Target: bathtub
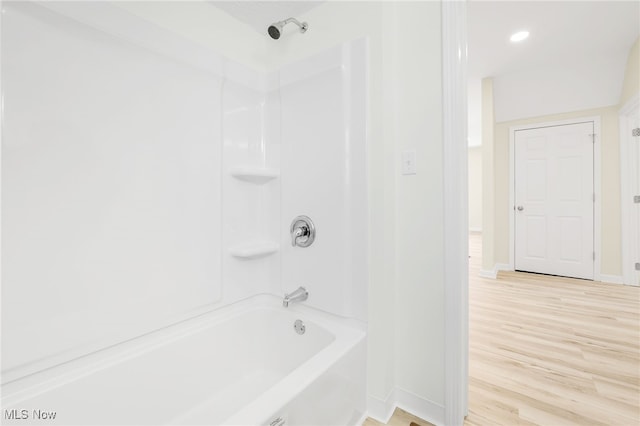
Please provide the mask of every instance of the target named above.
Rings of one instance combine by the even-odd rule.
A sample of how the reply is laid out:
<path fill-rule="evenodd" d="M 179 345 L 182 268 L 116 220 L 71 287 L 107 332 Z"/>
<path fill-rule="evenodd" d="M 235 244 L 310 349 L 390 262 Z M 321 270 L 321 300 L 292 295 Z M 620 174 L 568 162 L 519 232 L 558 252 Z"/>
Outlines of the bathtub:
<path fill-rule="evenodd" d="M 347 425 L 361 422 L 365 409 L 365 333 L 361 325 L 300 305 L 283 308 L 279 298 L 261 295 L 39 373 L 4 385 L 2 403 L 2 424 L 80 424 L 139 425 L 148 424 L 265 425 Z M 300 334 L 293 328 L 296 320 L 304 322 L 304 333 Z"/>

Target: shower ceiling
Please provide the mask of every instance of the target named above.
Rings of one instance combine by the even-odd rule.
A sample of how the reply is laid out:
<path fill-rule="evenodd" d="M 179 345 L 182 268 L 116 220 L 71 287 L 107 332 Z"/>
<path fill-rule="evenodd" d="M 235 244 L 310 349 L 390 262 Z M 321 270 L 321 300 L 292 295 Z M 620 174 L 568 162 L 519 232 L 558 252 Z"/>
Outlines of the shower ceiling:
<path fill-rule="evenodd" d="M 209 2 L 213 5 L 224 11 L 238 20 L 247 24 L 261 34 L 266 34 L 267 27 L 274 22 L 280 21 L 289 17 L 296 17 L 324 3 L 324 1 L 300 1 L 215 1 Z"/>

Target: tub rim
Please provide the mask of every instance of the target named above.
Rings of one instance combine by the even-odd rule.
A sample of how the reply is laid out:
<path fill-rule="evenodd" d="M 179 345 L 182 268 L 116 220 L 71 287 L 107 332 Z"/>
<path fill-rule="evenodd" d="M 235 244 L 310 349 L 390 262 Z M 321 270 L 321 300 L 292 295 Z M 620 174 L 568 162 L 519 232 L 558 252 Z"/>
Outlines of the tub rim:
<path fill-rule="evenodd" d="M 4 383 L 0 389 L 0 407 L 11 407 L 95 373 L 148 353 L 215 326 L 232 320 L 252 311 L 265 310 L 282 312 L 286 309 L 287 314 L 304 316 L 305 320 L 318 324 L 335 336 L 334 340 L 275 384 L 272 388 L 278 387 L 285 379 L 329 349 L 349 338 L 359 340 L 365 336 L 366 326 L 359 321 L 340 317 L 302 304 L 287 308 L 282 307 L 280 298 L 273 295 L 259 294 L 229 305 L 203 313 L 197 316 L 97 351 L 27 376 Z"/>

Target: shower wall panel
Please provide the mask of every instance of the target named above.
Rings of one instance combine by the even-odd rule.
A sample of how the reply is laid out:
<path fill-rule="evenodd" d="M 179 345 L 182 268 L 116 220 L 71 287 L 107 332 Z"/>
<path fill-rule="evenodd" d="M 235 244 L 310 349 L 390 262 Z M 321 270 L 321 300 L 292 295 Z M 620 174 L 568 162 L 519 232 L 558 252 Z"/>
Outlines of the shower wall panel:
<path fill-rule="evenodd" d="M 225 249 L 223 255 L 223 300 L 226 305 L 262 292 L 279 294 L 280 270 L 279 235 L 280 193 L 280 156 L 279 152 L 280 142 L 279 134 L 280 124 L 279 97 L 276 90 L 268 92 L 266 75 L 249 70 L 237 64 L 228 64 L 226 70 L 234 78 L 225 80 L 223 88 L 223 245 Z M 254 254 L 242 254 L 252 250 Z M 270 251 L 263 248 L 271 247 Z"/>
<path fill-rule="evenodd" d="M 285 292 L 291 291 L 302 285 L 311 293 L 306 303 L 329 312 L 366 321 L 367 269 L 366 251 L 368 234 L 367 222 L 366 141 L 367 82 L 366 73 L 366 40 L 356 40 L 287 66 L 280 71 L 280 87 L 282 115 L 282 216 L 281 227 L 287 230 L 292 219 L 299 215 L 307 215 L 313 220 L 316 228 L 316 241 L 307 248 L 291 247 L 288 232 L 283 233 L 283 255 L 282 281 Z"/>
<path fill-rule="evenodd" d="M 335 314 L 366 321 L 367 261 L 366 84 L 366 40 L 353 41 L 271 73 L 261 73 L 231 62 L 217 54 L 111 4 L 100 2 L 5 2 L 2 18 L 2 379 L 4 383 L 196 315 L 259 294 L 283 295 L 303 285 L 311 292 L 307 304 Z M 302 213 L 311 217 L 317 226 L 316 242 L 309 248 L 292 247 L 289 231 L 291 220 Z"/>
<path fill-rule="evenodd" d="M 167 55 L 157 53 L 34 4 L 3 2 L 2 35 L 3 136 L 2 141 L 2 366 L 3 382 L 180 320 L 221 299 L 221 77 Z"/>

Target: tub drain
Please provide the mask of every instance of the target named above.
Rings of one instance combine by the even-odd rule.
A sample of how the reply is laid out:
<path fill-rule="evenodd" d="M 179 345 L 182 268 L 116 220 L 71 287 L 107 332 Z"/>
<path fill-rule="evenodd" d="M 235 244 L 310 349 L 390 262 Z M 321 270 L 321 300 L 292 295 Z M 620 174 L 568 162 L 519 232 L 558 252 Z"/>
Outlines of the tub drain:
<path fill-rule="evenodd" d="M 299 319 L 295 321 L 294 325 L 294 329 L 296 332 L 297 333 L 301 335 L 305 333 L 306 329 L 306 327 L 304 323 Z"/>
<path fill-rule="evenodd" d="M 270 423 L 269 422 L 269 426 L 284 426 L 284 419 L 281 417 L 279 417 Z"/>
<path fill-rule="evenodd" d="M 285 424 L 285 420 L 281 417 L 279 417 L 275 419 L 270 423 L 270 426 L 284 426 Z"/>

